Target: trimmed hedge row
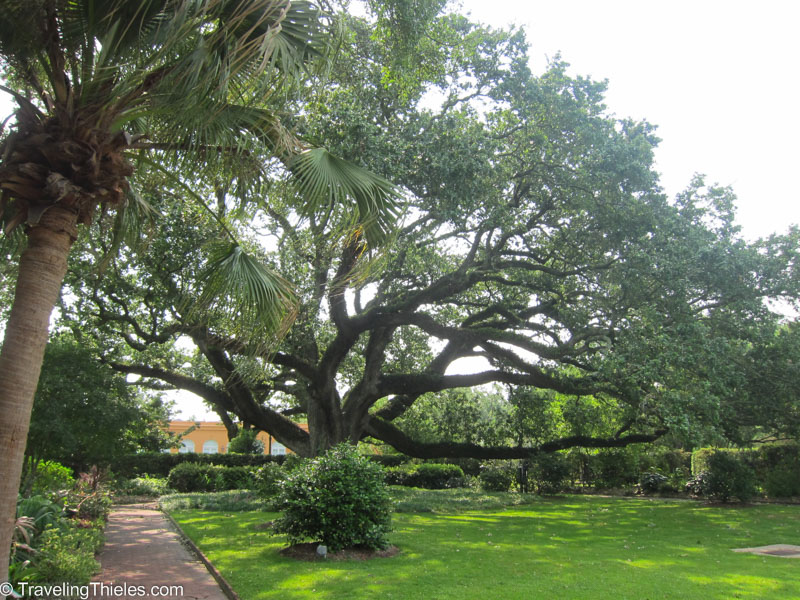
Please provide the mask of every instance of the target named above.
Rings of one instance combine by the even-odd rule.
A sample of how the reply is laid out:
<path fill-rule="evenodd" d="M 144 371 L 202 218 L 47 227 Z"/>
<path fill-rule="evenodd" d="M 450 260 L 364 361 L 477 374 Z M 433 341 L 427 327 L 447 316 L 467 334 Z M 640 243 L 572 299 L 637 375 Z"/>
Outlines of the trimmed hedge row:
<path fill-rule="evenodd" d="M 421 464 L 405 464 L 385 469 L 385 480 L 387 484 L 430 489 L 444 489 L 456 487 L 464 487 L 466 482 L 463 470 L 458 465 L 433 463 L 423 463 Z"/>
<path fill-rule="evenodd" d="M 187 463 L 193 463 L 231 467 L 255 467 L 271 463 L 282 464 L 286 456 L 239 454 L 157 453 L 152 452 L 127 455 L 120 457 L 111 464 L 111 470 L 115 475 L 130 479 L 147 474 L 152 476 L 167 477 L 172 469 L 180 464 Z"/>

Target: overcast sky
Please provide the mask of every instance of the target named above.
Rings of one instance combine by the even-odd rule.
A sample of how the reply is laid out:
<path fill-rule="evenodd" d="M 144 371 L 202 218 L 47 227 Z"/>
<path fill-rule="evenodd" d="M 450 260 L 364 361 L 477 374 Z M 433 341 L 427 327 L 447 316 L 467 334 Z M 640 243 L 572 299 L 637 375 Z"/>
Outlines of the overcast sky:
<path fill-rule="evenodd" d="M 476 20 L 496 26 L 517 25 L 527 30 L 533 71 L 539 73 L 558 51 L 571 66 L 571 73 L 609 80 L 608 109 L 620 117 L 644 118 L 657 126 L 661 143 L 656 155 L 663 186 L 671 196 L 685 187 L 695 172 L 706 174 L 708 183 L 731 185 L 739 198 L 739 221 L 746 237 L 753 238 L 785 231 L 790 223 L 800 223 L 800 194 L 797 183 L 800 131 L 798 64 L 800 57 L 800 2 L 767 0 L 760 2 L 721 1 L 561 0 L 554 2 L 507 0 L 463 0 L 463 6 Z"/>

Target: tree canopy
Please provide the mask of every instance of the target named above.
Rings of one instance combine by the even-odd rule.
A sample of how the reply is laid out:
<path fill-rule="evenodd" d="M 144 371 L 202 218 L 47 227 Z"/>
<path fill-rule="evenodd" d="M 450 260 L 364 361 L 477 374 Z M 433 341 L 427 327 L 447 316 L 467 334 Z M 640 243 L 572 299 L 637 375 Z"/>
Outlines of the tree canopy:
<path fill-rule="evenodd" d="M 125 249 L 101 278 L 86 275 L 93 260 L 86 252 L 71 282 L 79 301 L 65 309 L 72 319 L 94 329 L 109 364 L 121 372 L 141 375 L 145 384 L 186 389 L 271 435 L 301 455 L 314 455 L 344 440 L 376 439 L 412 456 L 524 457 L 576 446 L 615 447 L 654 440 L 668 432 L 689 439 L 743 426 L 777 430 L 780 419 L 756 419 L 755 403 L 770 403 L 773 416 L 797 407 L 797 397 L 769 373 L 787 373 L 780 348 L 791 348 L 794 329 L 775 337 L 780 319 L 768 309 L 765 299 L 798 300 L 798 230 L 753 243 L 744 242 L 734 224 L 734 193 L 696 178 L 674 200 L 663 195 L 653 163 L 654 126 L 610 115 L 604 103 L 605 84 L 569 75 L 566 63 L 557 58 L 541 76 L 529 72 L 524 35 L 481 28 L 456 15 L 439 16 L 426 33 L 439 42 L 420 59 L 417 84 L 394 85 L 391 76 L 395 47 L 363 20 L 342 17 L 346 36 L 334 71 L 311 92 L 294 98 L 297 129 L 305 139 L 323 142 L 336 153 L 392 180 L 405 191 L 406 209 L 401 228 L 384 248 L 370 246 L 339 205 L 312 215 L 295 211 L 277 180 L 268 188 L 269 200 L 253 211 L 236 211 L 225 197 L 218 207 L 252 252 L 293 283 L 298 306 L 294 324 L 276 348 L 267 348 L 239 318 L 239 308 L 223 305 L 202 313 L 186 309 L 202 292 L 202 267 L 211 231 L 206 214 L 179 211 L 180 196 L 155 185 L 147 199 L 177 218 L 162 219 L 149 247 Z M 438 395 L 501 384 L 530 424 L 524 436 L 486 439 L 414 439 L 406 417 Z M 534 411 L 562 419 L 558 427 L 531 426 Z M 777 388 L 765 399 L 759 377 L 772 380 Z M 309 432 L 295 425 L 294 418 L 307 419 Z"/>

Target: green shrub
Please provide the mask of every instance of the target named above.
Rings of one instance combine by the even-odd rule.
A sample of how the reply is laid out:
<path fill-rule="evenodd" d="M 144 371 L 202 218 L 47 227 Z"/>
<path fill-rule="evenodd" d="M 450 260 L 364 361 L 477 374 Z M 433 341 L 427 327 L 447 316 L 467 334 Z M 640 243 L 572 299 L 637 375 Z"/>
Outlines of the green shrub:
<path fill-rule="evenodd" d="M 428 489 L 447 489 L 457 487 L 466 487 L 466 478 L 461 468 L 456 465 L 435 463 L 424 463 L 420 464 L 406 464 L 386 469 L 385 482 L 389 485 L 400 485 L 410 487 L 416 487 Z"/>
<path fill-rule="evenodd" d="M 256 492 L 249 490 L 228 490 L 230 491 L 177 494 L 162 496 L 159 500 L 160 507 L 167 512 L 192 509 L 227 512 L 248 511 L 257 511 L 272 508 L 265 504 L 264 500 L 259 497 Z"/>
<path fill-rule="evenodd" d="M 167 478 L 153 477 L 145 475 L 129 480 L 118 480 L 115 484 L 115 491 L 121 494 L 136 496 L 146 496 L 157 497 L 168 493 L 169 487 Z"/>
<path fill-rule="evenodd" d="M 177 465 L 169 472 L 168 481 L 169 487 L 181 493 L 196 492 L 206 492 L 215 491 L 216 487 L 216 475 L 213 465 L 186 462 Z"/>
<path fill-rule="evenodd" d="M 332 552 L 351 546 L 365 546 L 369 548 L 385 548 L 388 544 L 386 537 L 390 530 L 391 514 L 391 502 L 384 480 L 383 468 L 359 454 L 353 446 L 341 444 L 320 457 L 304 461 L 288 475 L 279 495 L 276 506 L 284 514 L 274 523 L 274 532 L 286 534 L 291 544 L 307 540 L 324 544 Z"/>
<path fill-rule="evenodd" d="M 639 489 L 645 494 L 651 494 L 664 491 L 668 483 L 668 478 L 660 473 L 648 472 L 641 475 L 639 482 Z"/>
<path fill-rule="evenodd" d="M 540 494 L 554 494 L 563 491 L 572 476 L 572 469 L 566 457 L 561 454 L 555 453 L 547 453 L 536 457 L 531 463 L 528 472 L 529 480 L 532 480 L 535 487 L 536 492 Z"/>
<path fill-rule="evenodd" d="M 276 463 L 270 463 L 257 468 L 253 475 L 254 484 L 253 489 L 257 492 L 260 497 L 267 499 L 274 498 L 278 493 L 287 472 L 281 466 Z"/>
<path fill-rule="evenodd" d="M 188 463 L 211 464 L 221 466 L 246 466 L 255 467 L 275 462 L 281 465 L 286 457 L 268 455 L 219 453 L 209 454 L 183 453 L 140 453 L 120 457 L 114 460 L 111 466 L 114 473 L 121 477 L 132 479 L 146 474 L 159 477 L 168 477 L 169 472 L 179 464 Z"/>
<path fill-rule="evenodd" d="M 213 467 L 216 474 L 215 483 L 215 491 L 221 491 L 243 489 L 252 489 L 254 486 L 253 468 L 245 466 L 232 466 L 230 467 L 218 466 Z"/>
<path fill-rule="evenodd" d="M 784 463 L 780 463 L 769 470 L 764 479 L 764 489 L 767 495 L 771 498 L 788 498 L 796 496 L 800 496 L 800 464 L 789 462 Z"/>
<path fill-rule="evenodd" d="M 632 452 L 627 449 L 602 449 L 589 458 L 590 484 L 596 488 L 605 489 L 618 488 L 636 484 L 639 478 L 637 462 Z"/>
<path fill-rule="evenodd" d="M 55 461 L 43 461 L 34 466 L 26 476 L 24 486 L 28 488 L 27 495 L 52 495 L 60 493 L 72 487 L 74 482 L 74 476 L 71 469 Z"/>
<path fill-rule="evenodd" d="M 64 510 L 62 505 L 52 501 L 44 496 L 34 496 L 18 500 L 16 518 L 29 517 L 34 531 L 34 536 L 38 536 L 47 528 L 56 526 L 60 520 L 64 517 Z"/>
<path fill-rule="evenodd" d="M 693 480 L 693 492 L 697 495 L 716 501 L 727 502 L 734 497 L 743 503 L 749 500 L 756 494 L 756 483 L 754 470 L 733 452 L 717 451 L 710 454 L 705 459 L 708 470 L 701 473 Z"/>
<path fill-rule="evenodd" d="M 485 491 L 507 492 L 510 488 L 515 476 L 515 468 L 510 462 L 502 461 L 491 461 L 482 464 L 479 477 L 481 484 L 481 488 Z"/>
<path fill-rule="evenodd" d="M 396 467 L 406 463 L 410 460 L 408 456 L 401 454 L 373 454 L 368 456 L 370 460 L 379 464 L 385 467 Z"/>
<path fill-rule="evenodd" d="M 43 532 L 34 564 L 35 577 L 37 581 L 52 583 L 64 582 L 79 585 L 88 583 L 92 575 L 98 571 L 100 566 L 94 557 L 96 551 L 101 547 L 103 539 L 101 528 L 82 528 L 68 521 L 57 527 L 50 527 Z"/>
<path fill-rule="evenodd" d="M 238 435 L 229 442 L 228 449 L 228 453 L 248 454 L 263 455 L 265 447 L 263 441 L 257 438 L 258 431 L 253 429 L 241 429 Z"/>

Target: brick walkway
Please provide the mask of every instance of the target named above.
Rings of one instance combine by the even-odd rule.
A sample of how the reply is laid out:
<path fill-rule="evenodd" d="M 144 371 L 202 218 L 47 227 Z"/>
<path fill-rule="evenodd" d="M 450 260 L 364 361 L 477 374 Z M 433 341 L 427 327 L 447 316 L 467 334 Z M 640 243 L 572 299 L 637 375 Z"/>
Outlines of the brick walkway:
<path fill-rule="evenodd" d="M 101 564 L 102 571 L 92 579 L 96 582 L 102 582 L 104 586 L 94 585 L 95 599 L 158 598 L 162 600 L 228 600 L 215 580 L 203 564 L 185 547 L 165 516 L 152 505 L 120 505 L 113 508 L 105 531 L 105 545 L 98 558 Z M 124 590 L 112 589 L 104 584 L 121 586 Z M 170 586 L 182 586 L 178 588 L 169 589 Z M 143 588 L 145 595 L 140 595 Z"/>

